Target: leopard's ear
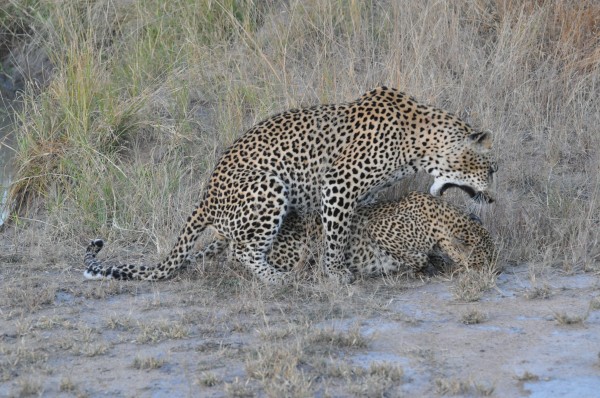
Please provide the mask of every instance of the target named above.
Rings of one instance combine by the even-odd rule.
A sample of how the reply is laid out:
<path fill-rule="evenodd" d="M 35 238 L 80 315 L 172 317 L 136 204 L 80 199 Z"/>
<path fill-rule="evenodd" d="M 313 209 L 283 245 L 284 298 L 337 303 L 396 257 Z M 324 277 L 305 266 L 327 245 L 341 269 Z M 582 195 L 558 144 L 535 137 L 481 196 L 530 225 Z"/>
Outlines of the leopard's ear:
<path fill-rule="evenodd" d="M 473 213 L 469 213 L 468 217 L 469 217 L 470 220 L 475 222 L 479 224 L 479 225 L 483 225 L 483 223 L 480 217 Z"/>
<path fill-rule="evenodd" d="M 491 131 L 487 130 L 486 131 L 476 132 L 469 135 L 466 139 L 469 146 L 477 153 L 484 154 L 489 152 L 492 148 L 493 140 L 493 136 Z"/>

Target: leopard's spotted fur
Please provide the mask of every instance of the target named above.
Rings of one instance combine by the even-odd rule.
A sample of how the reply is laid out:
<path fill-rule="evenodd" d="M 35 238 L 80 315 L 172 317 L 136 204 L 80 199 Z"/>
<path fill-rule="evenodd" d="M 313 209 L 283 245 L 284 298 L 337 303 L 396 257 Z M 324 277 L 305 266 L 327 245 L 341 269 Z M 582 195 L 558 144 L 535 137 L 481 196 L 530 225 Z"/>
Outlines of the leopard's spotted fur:
<path fill-rule="evenodd" d="M 330 277 L 346 283 L 353 279 L 352 273 L 345 267 L 344 250 L 348 243 L 352 219 L 358 204 L 368 202 L 378 190 L 409 174 L 424 171 L 435 177 L 430 192 L 437 196 L 450 186 L 458 186 L 473 196 L 488 198 L 486 191 L 494 169 L 487 155 L 492 145 L 491 133 L 474 131 L 470 126 L 451 113 L 418 102 L 413 98 L 394 89 L 380 87 L 349 103 L 290 110 L 264 120 L 246 132 L 222 155 L 211 176 L 200 204 L 193 210 L 169 255 L 159 264 L 142 268 L 114 266 L 104 268 L 88 267 L 84 274 L 89 279 L 109 278 L 158 280 L 170 276 L 188 260 L 199 235 L 207 227 L 212 227 L 220 239 L 234 242 L 238 258 L 264 282 L 283 283 L 289 277 L 268 261 L 268 254 L 287 214 L 293 212 L 305 216 L 316 212 L 320 214 L 324 244 L 323 268 Z"/>
<path fill-rule="evenodd" d="M 476 269 L 495 267 L 496 249 L 490 235 L 481 222 L 452 205 L 425 193 L 412 192 L 400 201 L 379 203 L 358 208 L 353 220 L 349 243 L 345 250 L 346 266 L 355 274 L 373 276 L 398 272 L 427 271 L 431 269 L 430 256 L 439 250 L 449 257 L 461 269 Z M 290 272 L 303 273 L 319 254 L 316 246 L 321 234 L 317 219 L 304 219 L 293 213 L 286 218 L 267 258 L 279 272 Z M 231 244 L 234 255 L 239 257 L 234 242 L 218 239 L 196 255 L 201 258 L 213 256 Z M 101 240 L 94 240 L 89 244 L 84 261 L 87 267 L 102 267 L 95 256 L 104 244 Z"/>

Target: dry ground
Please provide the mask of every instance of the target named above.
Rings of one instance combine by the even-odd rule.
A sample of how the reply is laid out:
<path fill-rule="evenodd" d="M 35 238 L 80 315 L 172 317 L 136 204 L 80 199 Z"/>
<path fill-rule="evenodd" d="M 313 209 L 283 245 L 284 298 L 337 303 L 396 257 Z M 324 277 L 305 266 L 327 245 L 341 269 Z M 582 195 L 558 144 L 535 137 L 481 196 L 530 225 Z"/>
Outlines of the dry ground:
<path fill-rule="evenodd" d="M 83 282 L 81 256 L 54 252 L 47 247 L 17 247 L 19 235 L 6 232 L 0 260 L 0 381 L 0 396 L 325 396 L 555 396 L 592 397 L 600 388 L 600 277 L 594 272 L 571 274 L 545 266 L 543 275 L 531 276 L 532 264 L 508 266 L 498 278 L 496 286 L 484 292 L 479 300 L 468 302 L 459 299 L 465 288 L 460 277 L 438 276 L 429 280 L 400 278 L 368 279 L 341 288 L 322 284 L 272 289 L 262 286 L 236 266 L 219 267 L 217 262 L 184 272 L 174 280 L 160 283 L 118 282 Z"/>
<path fill-rule="evenodd" d="M 16 113 L 1 99 L 14 121 L 14 178 L 11 187 L 10 227 L 0 232 L 0 396 L 437 396 L 596 396 L 600 388 L 600 175 L 600 6 L 598 0 L 474 0 L 436 1 L 383 0 L 361 1 L 317 0 L 265 1 L 243 0 L 104 0 L 62 1 L 0 0 L 0 96 L 20 99 Z M 152 263 L 167 254 L 220 153 L 240 134 L 259 121 L 284 109 L 352 100 L 381 83 L 401 89 L 423 101 L 458 114 L 478 129 L 491 129 L 495 136 L 493 156 L 499 163 L 496 203 L 481 216 L 498 245 L 503 269 L 494 286 L 480 292 L 487 279 L 438 277 L 425 281 L 402 278 L 362 280 L 341 288 L 322 284 L 274 289 L 263 287 L 238 268 L 214 264 L 163 283 L 83 282 L 82 256 L 86 239 L 102 236 L 109 243 L 102 256 L 128 257 Z M 397 193 L 428 189 L 429 178 L 420 175 L 401 183 Z"/>

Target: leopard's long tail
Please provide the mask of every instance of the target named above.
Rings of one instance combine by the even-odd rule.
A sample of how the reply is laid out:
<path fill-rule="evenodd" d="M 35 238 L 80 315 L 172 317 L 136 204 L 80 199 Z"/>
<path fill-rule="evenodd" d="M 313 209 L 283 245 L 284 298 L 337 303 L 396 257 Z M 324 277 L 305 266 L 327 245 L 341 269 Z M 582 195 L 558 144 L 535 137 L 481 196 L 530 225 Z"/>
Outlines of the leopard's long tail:
<path fill-rule="evenodd" d="M 86 252 L 84 256 L 84 264 L 87 270 L 84 272 L 84 276 L 89 279 L 94 279 L 94 275 L 97 275 L 101 273 L 103 267 L 100 261 L 96 260 L 96 256 L 100 250 L 104 247 L 104 243 L 102 239 L 93 239 L 87 247 Z"/>
<path fill-rule="evenodd" d="M 103 248 L 104 242 L 100 239 L 95 239 L 87 246 L 84 258 L 84 264 L 86 268 L 83 275 L 87 279 L 118 279 L 127 280 L 131 279 L 144 280 L 160 280 L 172 277 L 186 262 L 192 258 L 191 252 L 198 237 L 210 223 L 203 214 L 202 207 L 198 206 L 193 212 L 187 221 L 168 257 L 158 264 L 152 266 L 129 264 L 123 264 L 105 265 L 96 258 L 97 253 Z"/>

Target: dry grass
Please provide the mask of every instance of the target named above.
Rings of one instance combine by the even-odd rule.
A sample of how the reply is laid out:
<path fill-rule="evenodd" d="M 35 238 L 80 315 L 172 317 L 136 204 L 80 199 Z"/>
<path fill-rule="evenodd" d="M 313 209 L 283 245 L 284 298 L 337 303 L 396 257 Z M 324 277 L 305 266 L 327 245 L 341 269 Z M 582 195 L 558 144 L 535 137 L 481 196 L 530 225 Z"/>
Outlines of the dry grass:
<path fill-rule="evenodd" d="M 485 313 L 480 310 L 475 308 L 472 308 L 467 311 L 461 316 L 461 322 L 467 325 L 478 324 L 482 323 L 486 321 L 488 317 Z"/>
<path fill-rule="evenodd" d="M 345 347 L 352 348 L 365 348 L 368 344 L 368 339 L 364 337 L 358 328 L 353 328 L 348 331 L 338 331 L 334 329 L 318 329 L 307 336 L 308 343 L 313 347 L 317 346 L 345 348 Z"/>
<path fill-rule="evenodd" d="M 116 315 L 109 318 L 106 323 L 106 328 L 113 330 L 119 330 L 123 331 L 132 330 L 135 326 L 133 321 L 129 318 L 124 318 L 121 316 Z"/>
<path fill-rule="evenodd" d="M 399 392 L 399 386 L 403 384 L 404 370 L 399 366 L 392 363 L 377 363 L 373 362 L 369 367 L 363 371 L 364 375 L 362 379 L 356 377 L 350 384 L 349 391 L 358 396 L 366 396 L 370 397 L 375 396 L 402 396 Z"/>
<path fill-rule="evenodd" d="M 558 324 L 563 325 L 583 325 L 589 314 L 589 313 L 582 315 L 575 315 L 569 314 L 565 312 L 555 312 L 554 317 Z"/>
<path fill-rule="evenodd" d="M 551 297 L 552 295 L 552 291 L 551 287 L 547 284 L 545 284 L 541 286 L 536 286 L 531 288 L 526 291 L 525 296 L 528 299 L 547 299 Z"/>
<path fill-rule="evenodd" d="M 596 296 L 591 299 L 589 306 L 589 311 L 600 310 L 600 296 Z"/>
<path fill-rule="evenodd" d="M 405 381 L 399 364 L 381 363 L 362 366 L 341 361 L 340 355 L 369 349 L 370 339 L 357 327 L 331 329 L 325 321 L 382 316 L 404 328 L 424 327 L 419 318 L 387 306 L 405 289 L 392 277 L 378 284 L 359 282 L 378 291 L 367 292 L 355 286 L 341 288 L 321 283 L 267 289 L 242 270 L 211 263 L 193 275 L 155 286 L 115 282 L 82 284 L 79 277 L 83 245 L 92 236 L 108 239 L 107 254 L 121 258 L 127 248 L 149 261 L 165 255 L 199 195 L 219 154 L 250 126 L 274 113 L 292 107 L 350 100 L 381 83 L 399 88 L 427 102 L 459 114 L 477 128 L 491 129 L 496 134 L 493 155 L 499 163 L 495 205 L 475 210 L 500 246 L 499 266 L 529 263 L 532 276 L 598 271 L 600 228 L 600 135 L 596 133 L 600 122 L 600 8 L 594 0 L 576 2 L 497 0 L 345 2 L 336 0 L 273 2 L 218 0 L 44 2 L 11 0 L 9 14 L 0 9 L 0 73 L 15 82 L 25 80 L 16 119 L 14 183 L 11 188 L 11 222 L 2 235 L 17 248 L 1 255 L 0 315 L 12 328 L 0 345 L 0 379 L 13 383 L 14 395 L 43 394 L 47 387 L 20 376 L 29 371 L 43 372 L 59 354 L 73 360 L 99 361 L 133 340 L 138 348 L 180 344 L 202 358 L 191 382 L 199 388 L 221 388 L 227 396 L 283 395 L 388 395 Z M 455 301 L 475 302 L 496 283 L 495 271 L 461 273 L 451 281 Z M 494 388 L 468 380 L 439 378 L 432 387 L 442 394 L 491 394 Z M 422 175 L 403 181 L 387 195 L 396 196 L 412 189 L 426 189 L 431 179 Z M 225 365 L 233 357 L 241 363 L 246 376 L 224 379 L 215 364 Z M 98 309 L 129 297 L 137 298 L 130 308 L 100 315 Z M 438 354 L 422 346 L 411 351 L 418 362 L 435 363 Z M 548 298 L 552 292 L 548 285 L 532 285 L 527 298 Z M 556 314 L 558 324 L 582 324 L 587 317 Z M 73 313 L 55 316 L 46 309 L 73 307 Z M 464 194 L 449 192 L 447 200 L 464 205 Z M 237 335 L 253 335 L 259 342 L 233 341 Z M 67 393 L 77 381 L 68 379 L 58 387 Z M 178 293 L 168 302 L 159 293 L 172 289 Z M 598 310 L 597 298 L 590 302 L 590 311 Z M 207 340 L 190 348 L 194 338 Z M 197 305 L 196 312 L 177 312 Z M 42 346 L 46 338 L 54 345 Z M 5 44 L 13 46 L 9 56 Z"/>
<path fill-rule="evenodd" d="M 103 343 L 87 343 L 79 347 L 72 349 L 73 353 L 77 355 L 82 355 L 88 357 L 92 357 L 100 355 L 105 355 L 111 347 L 107 344 Z"/>
<path fill-rule="evenodd" d="M 471 302 L 480 300 L 484 292 L 496 286 L 496 278 L 497 274 L 494 267 L 480 270 L 467 270 L 458 275 L 454 283 L 452 290 L 455 299 L 459 301 Z"/>
<path fill-rule="evenodd" d="M 226 383 L 224 389 L 226 396 L 230 397 L 241 398 L 249 397 L 254 397 L 256 394 L 253 388 L 249 386 L 245 383 L 237 378 L 235 380 L 229 383 Z"/>
<path fill-rule="evenodd" d="M 23 378 L 18 381 L 18 388 L 16 396 L 19 397 L 29 397 L 38 396 L 42 394 L 43 390 L 40 382 L 36 380 L 29 378 Z"/>
<path fill-rule="evenodd" d="M 157 321 L 153 321 L 146 323 L 141 323 L 138 325 L 139 333 L 136 341 L 141 344 L 151 342 L 155 343 L 165 339 L 182 339 L 187 337 L 189 333 L 188 328 L 180 323 L 175 321 L 159 320 Z"/>
<path fill-rule="evenodd" d="M 150 357 L 136 357 L 133 362 L 132 367 L 136 369 L 143 370 L 147 370 L 158 369 L 165 365 L 166 361 L 162 358 Z"/>
<path fill-rule="evenodd" d="M 461 380 L 445 379 L 436 379 L 435 383 L 436 385 L 438 394 L 443 395 L 451 395 L 466 394 L 470 392 L 470 383 Z"/>
<path fill-rule="evenodd" d="M 15 284 L 7 285 L 3 287 L 4 293 L 0 297 L 0 305 L 7 308 L 14 308 L 19 309 L 19 312 L 24 313 L 35 311 L 54 302 L 55 296 L 58 286 L 54 284 L 49 285 L 41 278 L 31 276 L 22 279 Z"/>
<path fill-rule="evenodd" d="M 528 371 L 526 371 L 521 375 L 516 377 L 518 381 L 524 382 L 533 381 L 537 381 L 540 379 L 539 376 Z"/>
<path fill-rule="evenodd" d="M 25 90 L 17 152 L 17 178 L 12 190 L 15 203 L 28 203 L 41 197 L 52 242 L 77 242 L 83 236 L 102 236 L 121 246 L 136 242 L 148 245 L 154 252 L 165 253 L 183 222 L 218 154 L 249 126 L 274 112 L 294 106 L 352 99 L 381 82 L 403 89 L 421 99 L 465 116 L 474 125 L 496 132 L 495 155 L 500 165 L 496 204 L 481 217 L 503 244 L 500 262 L 513 261 L 549 262 L 565 269 L 592 269 L 597 260 L 598 222 L 598 135 L 594 133 L 600 115 L 597 92 L 600 57 L 597 29 L 600 10 L 593 0 L 570 5 L 560 2 L 506 1 L 383 3 L 296 1 L 286 4 L 243 2 L 173 1 L 164 9 L 152 1 L 136 8 L 125 2 L 93 2 L 81 7 L 44 4 L 40 13 L 32 13 L 25 0 L 13 2 L 21 18 L 34 28 L 23 38 L 52 52 L 53 74 L 42 90 Z M 427 186 L 427 177 L 404 182 L 399 191 Z M 14 56 L 15 70 L 22 58 Z"/>
<path fill-rule="evenodd" d="M 63 281 L 60 288 L 71 295 L 70 302 L 42 306 L 22 317 L 11 320 L 7 343 L 0 346 L 0 378 L 14 385 L 19 374 L 35 371 L 41 374 L 42 386 L 52 394 L 71 392 L 75 395 L 84 394 L 83 379 L 116 372 L 129 375 L 136 380 L 155 370 L 184 380 L 200 395 L 213 391 L 236 396 L 310 396 L 325 389 L 333 394 L 389 395 L 405 382 L 402 367 L 395 363 L 378 360 L 359 364 L 345 359 L 369 349 L 371 336 L 364 333 L 361 319 L 376 316 L 383 310 L 400 325 L 417 325 L 406 321 L 406 315 L 384 307 L 401 286 L 400 282 L 385 286 L 381 295 L 355 285 L 335 289 L 328 283 L 269 288 L 251 278 L 238 278 L 239 269 L 218 269 L 214 267 L 200 274 L 190 273 L 178 280 L 159 284 L 138 285 L 135 291 L 128 289 L 129 282 L 102 284 L 112 292 L 106 296 L 89 296 L 89 290 L 98 288 L 78 280 Z M 50 364 L 63 376 L 71 363 L 90 364 L 69 375 L 62 388 L 56 377 L 48 374 Z M 230 370 L 238 372 L 232 378 Z M 70 391 L 69 382 L 76 387 Z"/>
<path fill-rule="evenodd" d="M 363 396 L 381 396 L 390 394 L 403 383 L 403 368 L 396 364 L 387 362 L 372 362 L 366 367 L 353 364 L 343 359 L 344 355 L 367 348 L 369 341 L 356 326 L 347 330 L 323 329 L 307 325 L 295 328 L 293 334 L 287 333 L 290 328 L 283 329 L 286 333 L 273 333 L 262 337 L 276 336 L 276 340 L 268 340 L 251 354 L 246 363 L 246 370 L 249 377 L 258 382 L 268 396 L 313 396 L 325 379 L 333 389 L 343 386 L 353 394 Z"/>
<path fill-rule="evenodd" d="M 473 395 L 478 396 L 490 396 L 494 393 L 495 387 L 492 385 L 471 380 L 463 380 L 447 378 L 440 378 L 435 380 L 436 388 L 439 395 L 465 395 L 469 396 Z"/>
<path fill-rule="evenodd" d="M 246 365 L 246 370 L 249 377 L 258 381 L 263 387 L 266 393 L 270 396 L 308 396 L 312 395 L 312 377 L 306 374 L 300 367 L 304 360 L 302 351 L 297 346 L 287 347 L 274 347 L 264 346 L 256 352 L 257 357 L 254 361 L 249 361 Z"/>
<path fill-rule="evenodd" d="M 76 391 L 76 387 L 72 380 L 68 377 L 63 377 L 60 381 L 59 390 L 62 392 L 70 393 L 74 393 Z"/>
<path fill-rule="evenodd" d="M 213 387 L 222 382 L 214 373 L 210 372 L 204 372 L 198 379 L 198 383 L 204 386 L 211 387 Z"/>

